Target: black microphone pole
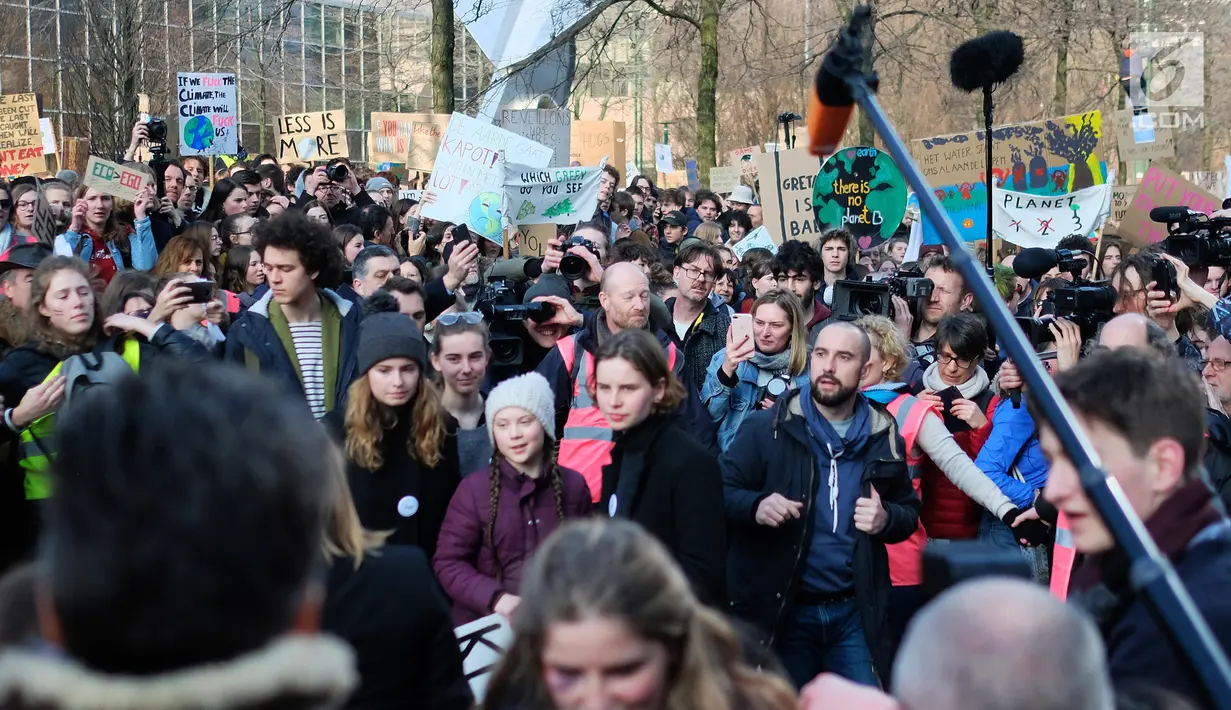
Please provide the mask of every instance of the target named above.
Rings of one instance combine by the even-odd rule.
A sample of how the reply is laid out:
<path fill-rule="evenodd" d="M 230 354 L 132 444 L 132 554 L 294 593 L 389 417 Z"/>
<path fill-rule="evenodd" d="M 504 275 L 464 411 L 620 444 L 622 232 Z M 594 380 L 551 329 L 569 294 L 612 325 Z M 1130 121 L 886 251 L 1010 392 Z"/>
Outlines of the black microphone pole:
<path fill-rule="evenodd" d="M 1222 710 L 1231 710 L 1231 665 L 1169 561 L 1164 557 L 1125 497 L 1117 481 L 1107 475 L 1083 430 L 1077 424 L 1072 410 L 1062 398 L 987 276 L 967 253 L 952 224 L 879 103 L 871 86 L 877 79 L 862 70 L 870 49 L 862 34 L 872 13 L 869 5 L 860 5 L 852 13 L 849 25 L 830 50 L 838 61 L 825 63 L 841 74 L 854 100 L 867 115 L 919 199 L 921 211 L 931 220 L 950 251 L 950 257 L 1001 338 L 1068 456 L 1080 473 L 1082 487 L 1132 565 L 1132 582 L 1195 669 L 1213 706 Z"/>

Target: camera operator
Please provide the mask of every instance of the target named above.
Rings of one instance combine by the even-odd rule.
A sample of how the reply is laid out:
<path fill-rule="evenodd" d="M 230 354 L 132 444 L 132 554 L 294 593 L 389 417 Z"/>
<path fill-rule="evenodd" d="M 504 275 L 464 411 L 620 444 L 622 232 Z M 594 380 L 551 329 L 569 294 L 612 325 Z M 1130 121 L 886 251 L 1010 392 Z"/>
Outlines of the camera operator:
<path fill-rule="evenodd" d="M 1200 475 L 1200 457 L 1204 442 L 1204 399 L 1190 372 L 1174 358 L 1164 358 L 1133 348 L 1096 352 L 1069 371 L 1057 375 L 1054 382 L 1100 457 L 1108 475 L 1115 478 L 1127 501 L 1173 566 L 1222 648 L 1226 650 L 1231 639 L 1231 541 L 1231 526 L 1212 504 L 1213 497 Z M 1065 516 L 1075 552 L 1085 556 L 1072 571 L 1069 599 L 1085 607 L 1098 622 L 1106 646 L 1112 682 L 1146 682 L 1177 692 L 1204 707 L 1211 706 L 1173 637 L 1160 628 L 1155 616 L 1135 590 L 1130 565 L 1084 491 L 1079 472 L 1068 457 L 1051 425 L 1032 402 L 1044 454 L 1051 465 L 1043 496 Z"/>
<path fill-rule="evenodd" d="M 1185 335 L 1181 334 L 1176 326 L 1176 316 L 1180 311 L 1192 306 L 1194 302 L 1188 291 L 1199 296 L 1205 302 L 1213 298 L 1189 278 L 1187 265 L 1168 254 L 1148 255 L 1139 253 L 1126 256 L 1113 272 L 1112 285 L 1119 294 L 1115 313 L 1143 313 L 1158 324 L 1167 334 L 1168 340 L 1173 343 L 1177 354 L 1184 359 L 1192 371 L 1199 373 L 1201 354 Z M 1154 275 L 1159 267 L 1169 263 L 1174 274 L 1176 293 L 1170 293 L 1158 290 Z M 1186 284 L 1181 286 L 1181 273 Z"/>
<path fill-rule="evenodd" d="M 609 249 L 603 223 L 592 221 L 579 224 L 567 239 L 558 235 L 548 242 L 544 255 L 542 266 L 543 273 L 558 273 L 580 293 L 593 292 L 601 280 L 603 273 L 603 264 Z"/>
<path fill-rule="evenodd" d="M 345 223 L 358 226 L 363 208 L 374 203 L 371 197 L 363 190 L 348 163 L 342 159 L 334 159 L 325 166 L 318 166 L 313 170 L 304 174 L 304 191 L 299 197 L 299 201 L 303 203 L 307 196 L 315 197 L 318 203 L 328 211 L 334 226 Z M 346 195 L 350 196 L 350 203 L 347 204 Z"/>
<path fill-rule="evenodd" d="M 964 280 L 947 255 L 936 254 L 921 261 L 918 266 L 924 277 L 933 283 L 932 293 L 922 305 L 914 332 L 910 338 L 914 351 L 914 361 L 903 376 L 905 381 L 916 387 L 927 368 L 936 362 L 935 352 L 937 348 L 935 338 L 939 324 L 944 318 L 973 309 L 974 296 L 967 288 Z"/>
<path fill-rule="evenodd" d="M 1095 259 L 1094 249 L 1090 242 L 1085 236 L 1078 234 L 1071 234 L 1060 240 L 1057 244 L 1056 249 L 1061 250 L 1068 250 L 1075 253 L 1075 257 L 1083 262 L 1083 267 L 1080 275 L 1081 279 L 1088 280 L 1092 278 L 1093 266 Z"/>

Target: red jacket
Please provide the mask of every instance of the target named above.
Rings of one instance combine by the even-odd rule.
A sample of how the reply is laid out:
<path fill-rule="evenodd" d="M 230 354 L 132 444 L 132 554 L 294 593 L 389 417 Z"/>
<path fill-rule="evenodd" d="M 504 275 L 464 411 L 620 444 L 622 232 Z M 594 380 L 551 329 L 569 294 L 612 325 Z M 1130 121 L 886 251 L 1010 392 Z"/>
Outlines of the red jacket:
<path fill-rule="evenodd" d="M 930 538 L 950 540 L 969 540 L 977 537 L 983 508 L 954 485 L 948 478 L 930 459 L 925 457 L 922 463 L 921 485 L 922 493 L 922 504 L 921 521 Z M 987 422 L 982 428 L 954 433 L 954 440 L 973 461 L 991 434 L 993 413 L 1000 399 L 986 390 L 974 400 L 986 416 Z"/>

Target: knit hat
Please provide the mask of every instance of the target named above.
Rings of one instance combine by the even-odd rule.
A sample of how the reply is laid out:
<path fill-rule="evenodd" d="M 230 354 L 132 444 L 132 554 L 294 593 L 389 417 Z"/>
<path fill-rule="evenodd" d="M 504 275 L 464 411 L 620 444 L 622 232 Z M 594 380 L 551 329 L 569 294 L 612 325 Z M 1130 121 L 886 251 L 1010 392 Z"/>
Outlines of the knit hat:
<path fill-rule="evenodd" d="M 543 274 L 534 285 L 527 289 L 523 297 L 523 304 L 529 304 L 536 298 L 543 296 L 557 296 L 571 302 L 572 297 L 568 283 L 564 278 L 556 274 Z"/>
<path fill-rule="evenodd" d="M 382 189 L 394 189 L 392 184 L 388 179 L 381 177 L 373 177 L 366 182 L 365 190 L 371 192 L 378 192 Z"/>
<path fill-rule="evenodd" d="M 382 312 L 368 315 L 361 321 L 357 351 L 357 358 L 359 374 L 364 374 L 379 362 L 392 358 L 408 358 L 417 363 L 422 371 L 426 365 L 426 344 L 422 335 L 411 318 L 401 313 Z"/>
<path fill-rule="evenodd" d="M 494 444 L 493 422 L 496 415 L 504 409 L 512 407 L 521 408 L 533 414 L 543 427 L 548 439 L 554 441 L 556 437 L 554 416 L 555 410 L 554 393 L 546 378 L 534 371 L 505 380 L 495 387 L 487 397 L 485 413 L 489 436 Z"/>

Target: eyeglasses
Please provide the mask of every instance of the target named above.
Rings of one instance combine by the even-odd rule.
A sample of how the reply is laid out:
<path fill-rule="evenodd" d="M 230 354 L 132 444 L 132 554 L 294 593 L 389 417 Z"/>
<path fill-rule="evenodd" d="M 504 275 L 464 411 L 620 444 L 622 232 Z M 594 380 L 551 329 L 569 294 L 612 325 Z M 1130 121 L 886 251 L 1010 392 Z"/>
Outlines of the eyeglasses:
<path fill-rule="evenodd" d="M 943 366 L 945 366 L 956 363 L 960 369 L 968 369 L 974 364 L 974 360 L 971 359 L 965 360 L 947 354 L 937 353 L 937 361 Z"/>
<path fill-rule="evenodd" d="M 716 273 L 709 271 L 704 271 L 688 264 L 680 267 L 683 272 L 692 280 L 697 280 L 699 279 L 704 282 L 714 281 L 716 277 Z"/>
<path fill-rule="evenodd" d="M 37 206 L 37 201 L 23 201 L 17 203 L 17 209 L 33 209 Z"/>
<path fill-rule="evenodd" d="M 482 314 L 476 311 L 467 311 L 463 312 L 448 313 L 440 315 L 437 319 L 438 324 L 445 327 L 450 327 L 457 324 L 460 321 L 472 326 L 480 324 L 483 320 Z"/>
<path fill-rule="evenodd" d="M 1226 370 L 1231 361 L 1219 358 L 1210 358 L 1208 359 L 1203 359 L 1199 361 L 1203 370 L 1207 365 L 1215 372 L 1222 372 Z"/>

